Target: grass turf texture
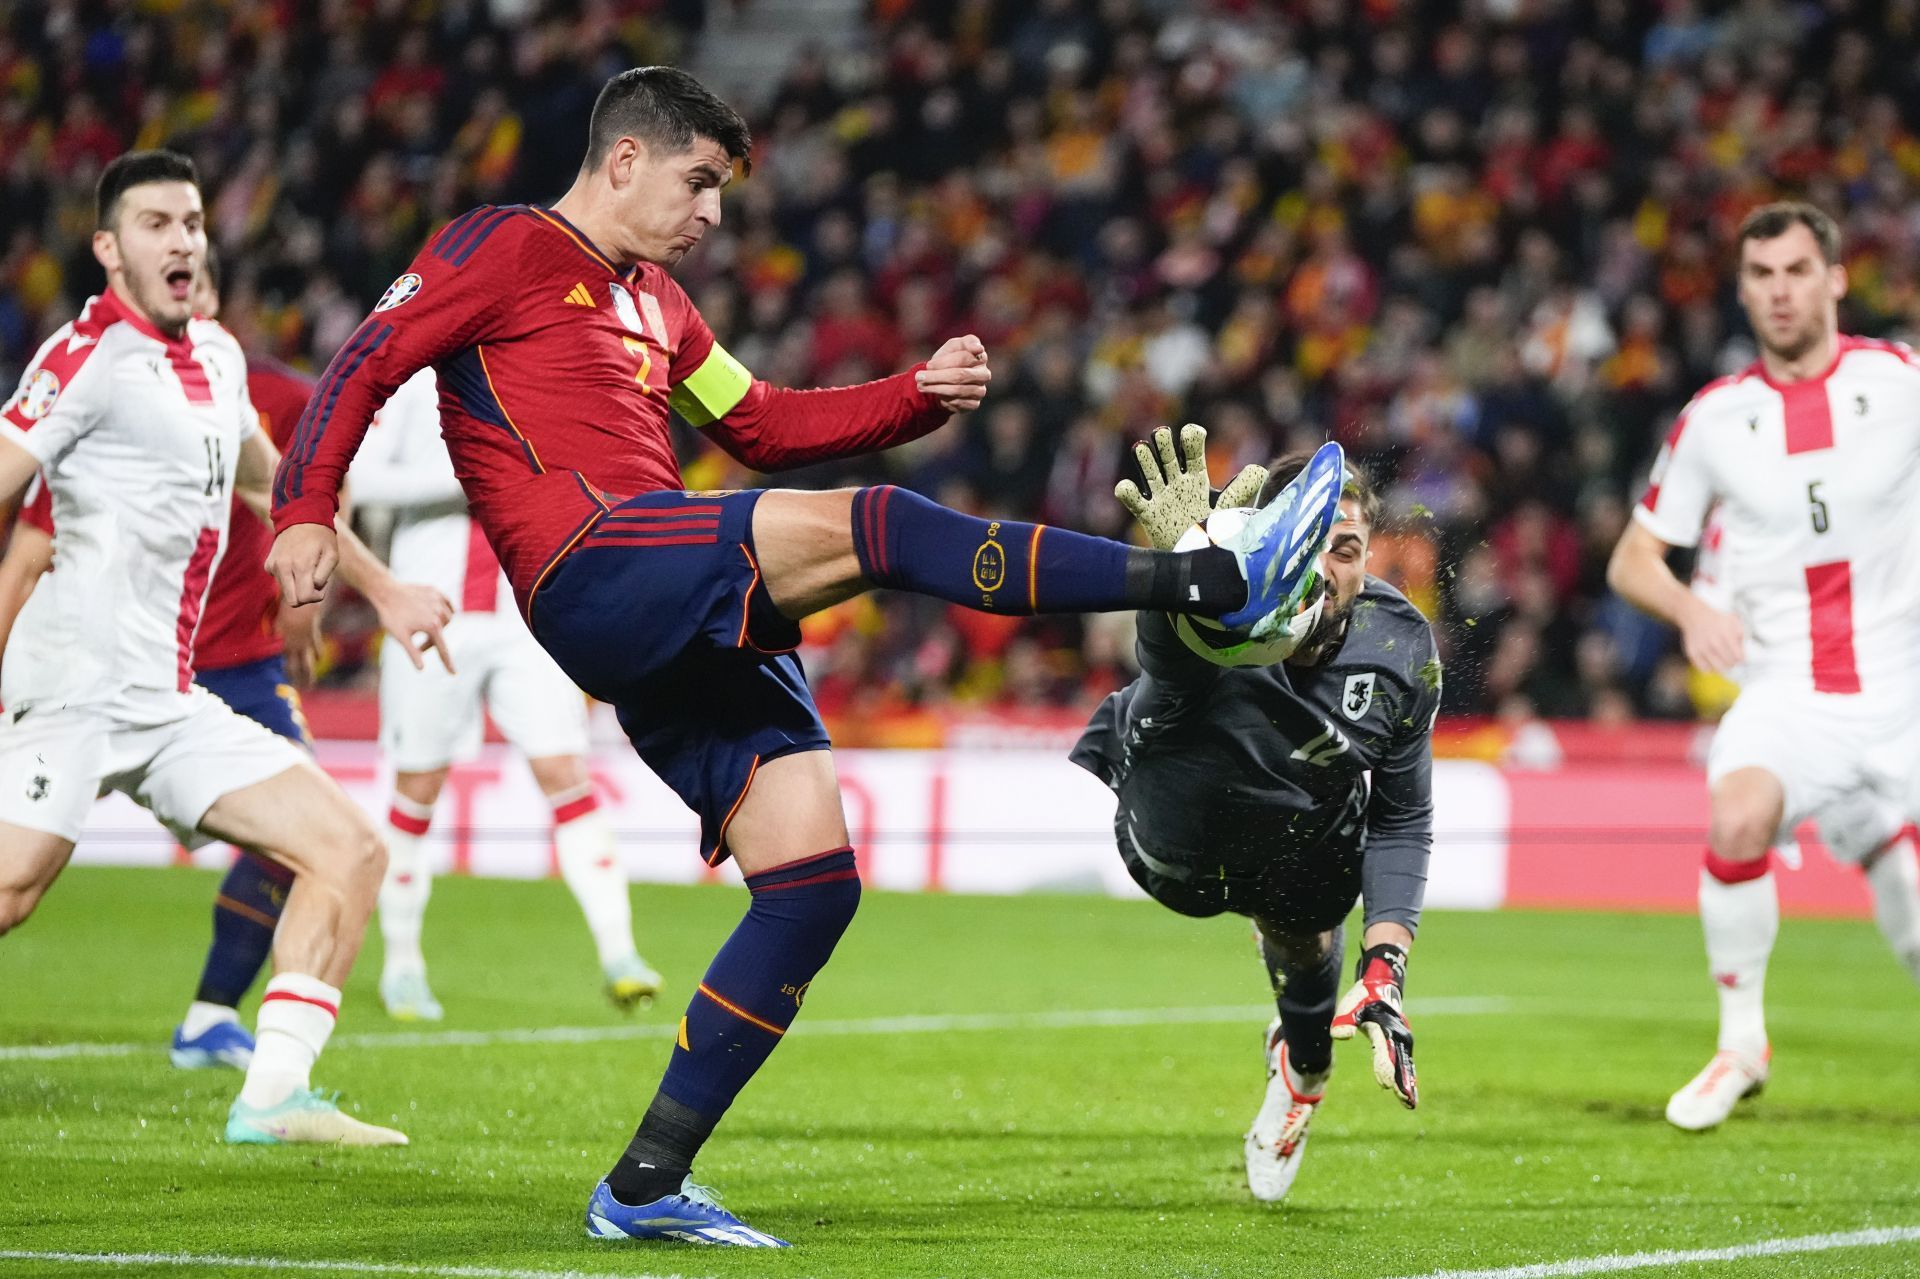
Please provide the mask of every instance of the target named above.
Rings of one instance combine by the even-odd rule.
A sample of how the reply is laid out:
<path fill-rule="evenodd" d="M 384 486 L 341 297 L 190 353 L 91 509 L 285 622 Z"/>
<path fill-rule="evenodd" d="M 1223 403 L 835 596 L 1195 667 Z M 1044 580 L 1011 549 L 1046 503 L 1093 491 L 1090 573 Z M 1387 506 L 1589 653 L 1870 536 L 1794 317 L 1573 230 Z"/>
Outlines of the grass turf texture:
<path fill-rule="evenodd" d="M 1920 1223 L 1920 997 L 1867 923 L 1787 921 L 1770 972 L 1775 1082 L 1720 1132 L 1689 1137 L 1661 1122 L 1663 1101 L 1711 1052 L 1714 1004 L 1692 918 L 1527 913 L 1430 915 L 1410 967 L 1410 1012 L 1419 1040 L 1423 1108 L 1408 1114 L 1372 1082 L 1363 1047 L 1346 1045 L 1291 1201 L 1258 1206 L 1243 1189 L 1239 1139 L 1262 1095 L 1263 977 L 1239 920 L 1187 921 L 1148 904 L 1062 896 L 980 899 L 871 894 L 798 1024 L 902 1015 L 1246 1007 L 1245 1019 L 1144 1025 L 791 1036 L 724 1124 L 698 1169 L 750 1223 L 801 1245 L 782 1254 L 590 1242 L 579 1224 L 587 1192 L 622 1147 L 658 1079 L 685 996 L 746 902 L 738 889 L 637 887 L 642 949 L 671 979 L 666 998 L 638 1018 L 659 1036 L 607 1042 L 373 1048 L 335 1040 L 316 1076 L 372 1120 L 399 1122 L 415 1143 L 402 1150 L 231 1149 L 217 1141 L 237 1074 L 170 1070 L 164 1039 L 192 993 L 215 879 L 202 872 L 74 869 L 25 928 L 0 942 L 0 1044 L 141 1041 L 140 1055 L 0 1063 L 0 1250 L 191 1253 L 665 1275 L 906 1276 L 1112 1275 L 1391 1276 Z M 371 939 L 349 988 L 340 1035 L 623 1024 L 602 999 L 586 934 L 560 884 L 445 880 L 437 884 L 426 940 L 444 1026 L 392 1028 L 377 1005 L 378 938 Z M 1920 1243 L 1693 1265 L 1661 1273 L 1721 1276 L 1920 1274 Z M 8 1276 L 240 1274 L 231 1268 L 60 1266 L 0 1260 Z"/>

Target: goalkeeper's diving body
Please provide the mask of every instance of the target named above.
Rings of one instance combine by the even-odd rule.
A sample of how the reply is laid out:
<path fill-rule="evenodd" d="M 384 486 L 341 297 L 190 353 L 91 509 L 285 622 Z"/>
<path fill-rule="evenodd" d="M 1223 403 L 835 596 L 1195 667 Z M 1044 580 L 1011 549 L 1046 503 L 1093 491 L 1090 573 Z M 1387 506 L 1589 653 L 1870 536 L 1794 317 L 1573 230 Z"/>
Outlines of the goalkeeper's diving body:
<path fill-rule="evenodd" d="M 1363 477 L 1346 474 L 1340 514 L 1320 558 L 1321 590 L 1306 597 L 1289 655 L 1267 664 L 1225 666 L 1182 637 L 1167 613 L 1143 610 L 1138 627 L 1139 678 L 1101 704 L 1071 757 L 1115 790 L 1117 849 L 1132 876 L 1153 899 L 1182 914 L 1204 918 L 1231 911 L 1251 918 L 1279 1010 L 1264 1039 L 1269 1086 L 1244 1144 L 1249 1187 L 1257 1200 L 1281 1200 L 1297 1175 L 1311 1120 L 1333 1066 L 1332 1040 L 1364 1031 L 1373 1048 L 1375 1077 L 1410 1109 L 1418 1103 L 1412 1037 L 1400 1005 L 1406 960 L 1423 901 L 1432 836 L 1431 733 L 1441 685 L 1435 643 L 1427 621 L 1395 588 L 1366 574 L 1368 544 L 1379 502 Z M 1152 498 L 1123 483 L 1121 496 L 1158 544 L 1170 542 L 1208 513 L 1203 431 L 1187 427 L 1183 468 L 1167 431 L 1156 432 L 1160 459 L 1139 447 Z M 1251 467 L 1222 494 L 1222 509 L 1277 490 L 1301 470 L 1302 458 L 1277 461 L 1269 476 Z M 1355 985 L 1338 998 L 1344 918 L 1364 898 L 1365 937 Z"/>

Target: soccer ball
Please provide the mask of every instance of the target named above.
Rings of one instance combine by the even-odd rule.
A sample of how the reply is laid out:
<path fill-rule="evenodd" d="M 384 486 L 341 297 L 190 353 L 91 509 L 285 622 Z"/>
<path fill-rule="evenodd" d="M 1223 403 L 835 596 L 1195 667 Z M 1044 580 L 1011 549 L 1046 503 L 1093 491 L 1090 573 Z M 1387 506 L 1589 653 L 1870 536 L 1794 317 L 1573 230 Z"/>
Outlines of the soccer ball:
<path fill-rule="evenodd" d="M 1316 592 L 1313 599 L 1280 634 L 1261 640 L 1254 640 L 1246 628 L 1230 629 L 1212 620 L 1179 614 L 1170 615 L 1175 632 L 1188 649 L 1210 663 L 1224 667 L 1254 667 L 1272 665 L 1289 657 L 1318 621 L 1325 597 Z M 1235 534 L 1255 512 L 1250 508 L 1220 508 L 1213 513 L 1204 526 L 1194 526 L 1172 548 L 1177 551 L 1195 550 Z M 1315 571 L 1311 571 L 1303 590 L 1312 590 Z"/>

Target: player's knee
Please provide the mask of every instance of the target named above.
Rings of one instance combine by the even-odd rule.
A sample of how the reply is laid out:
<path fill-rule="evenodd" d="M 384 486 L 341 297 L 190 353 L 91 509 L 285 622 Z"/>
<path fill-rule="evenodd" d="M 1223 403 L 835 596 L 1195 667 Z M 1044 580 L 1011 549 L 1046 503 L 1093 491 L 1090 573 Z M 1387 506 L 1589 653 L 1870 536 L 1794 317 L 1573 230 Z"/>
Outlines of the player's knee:
<path fill-rule="evenodd" d="M 5 935 L 24 922 L 32 914 L 41 892 L 36 888 L 20 888 L 0 887 L 0 937 Z"/>
<path fill-rule="evenodd" d="M 1716 856 L 1729 861 L 1754 861 L 1767 855 L 1776 832 L 1771 819 L 1757 808 L 1735 805 L 1717 806 L 1710 823 L 1709 843 Z"/>

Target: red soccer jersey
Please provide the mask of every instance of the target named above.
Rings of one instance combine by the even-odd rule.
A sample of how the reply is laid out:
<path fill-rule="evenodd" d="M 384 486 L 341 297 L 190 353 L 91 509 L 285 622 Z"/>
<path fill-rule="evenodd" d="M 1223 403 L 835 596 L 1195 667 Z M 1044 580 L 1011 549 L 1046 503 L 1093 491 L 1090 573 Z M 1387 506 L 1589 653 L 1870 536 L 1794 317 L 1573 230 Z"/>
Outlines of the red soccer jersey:
<path fill-rule="evenodd" d="M 560 216 L 540 207 L 482 207 L 457 218 L 433 238 L 330 363 L 286 452 L 275 485 L 275 526 L 331 522 L 343 474 L 375 411 L 413 372 L 430 363 L 438 372 L 441 425 L 463 487 L 525 610 L 543 578 L 614 502 L 682 484 L 668 431 L 670 405 L 744 464 L 766 471 L 871 451 L 918 437 L 945 421 L 946 412 L 914 386 L 912 371 L 856 387 L 814 391 L 779 390 L 755 379 L 722 349 L 682 289 L 657 265 L 618 266 Z"/>
<path fill-rule="evenodd" d="M 228 545 L 212 579 L 196 638 L 194 666 L 199 670 L 219 670 L 256 661 L 284 652 L 284 642 L 277 629 L 279 587 L 264 568 L 273 535 L 257 515 L 236 497 L 231 506 Z M 277 448 L 284 448 L 309 400 L 313 380 L 275 361 L 248 361 L 248 394 L 268 435 Z"/>

